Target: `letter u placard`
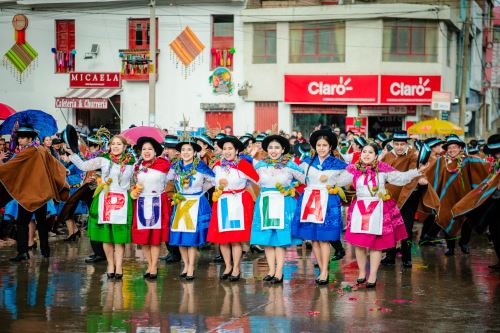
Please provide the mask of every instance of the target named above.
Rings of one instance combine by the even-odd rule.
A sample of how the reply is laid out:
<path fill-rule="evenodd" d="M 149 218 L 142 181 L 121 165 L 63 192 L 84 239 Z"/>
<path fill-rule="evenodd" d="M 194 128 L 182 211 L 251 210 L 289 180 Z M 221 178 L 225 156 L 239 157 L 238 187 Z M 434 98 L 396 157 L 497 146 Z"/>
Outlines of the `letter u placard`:
<path fill-rule="evenodd" d="M 285 200 L 284 196 L 280 193 L 274 193 L 262 193 L 260 200 L 260 206 L 261 228 L 263 230 L 276 229 L 280 230 L 284 229 L 284 222 Z"/>
<path fill-rule="evenodd" d="M 136 216 L 137 222 L 137 230 L 154 229 L 161 229 L 162 222 L 161 211 L 162 213 L 161 196 L 159 195 L 144 195 L 138 197 L 137 202 Z"/>
<path fill-rule="evenodd" d="M 99 196 L 98 215 L 98 224 L 127 224 L 128 202 L 127 194 L 118 192 L 109 192 L 105 198 L 103 190 Z"/>
<path fill-rule="evenodd" d="M 326 189 L 316 189 L 306 188 L 302 200 L 301 209 L 300 222 L 319 223 L 324 223 L 325 216 L 328 203 L 328 194 Z"/>
<path fill-rule="evenodd" d="M 220 197 L 217 204 L 218 214 L 218 222 L 219 232 L 236 231 L 240 231 L 245 229 L 244 218 L 244 209 L 242 199 L 242 193 L 238 193 L 234 194 L 225 194 Z"/>
<path fill-rule="evenodd" d="M 382 235 L 383 219 L 383 201 L 377 198 L 363 198 L 356 201 L 353 211 L 351 221 L 351 227 L 350 231 L 353 233 L 362 233 L 376 235 Z"/>

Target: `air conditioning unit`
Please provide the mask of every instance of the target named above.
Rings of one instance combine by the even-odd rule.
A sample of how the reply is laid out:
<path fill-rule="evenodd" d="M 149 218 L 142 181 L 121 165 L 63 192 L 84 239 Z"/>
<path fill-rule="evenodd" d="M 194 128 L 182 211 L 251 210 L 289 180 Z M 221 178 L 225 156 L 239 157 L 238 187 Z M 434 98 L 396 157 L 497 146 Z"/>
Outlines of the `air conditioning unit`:
<path fill-rule="evenodd" d="M 85 53 L 84 59 L 92 59 L 96 57 L 98 55 L 99 51 L 99 45 L 97 44 L 92 44 L 90 52 Z"/>

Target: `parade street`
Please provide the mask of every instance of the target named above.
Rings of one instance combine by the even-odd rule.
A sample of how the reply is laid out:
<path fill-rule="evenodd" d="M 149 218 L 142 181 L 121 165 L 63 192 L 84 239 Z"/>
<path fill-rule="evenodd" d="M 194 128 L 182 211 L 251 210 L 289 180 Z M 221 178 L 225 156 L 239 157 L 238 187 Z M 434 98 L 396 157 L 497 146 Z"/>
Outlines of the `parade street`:
<path fill-rule="evenodd" d="M 267 270 L 264 255 L 248 254 L 242 264 L 242 279 L 237 282 L 219 281 L 220 264 L 212 264 L 213 250 L 203 250 L 196 270 L 197 280 L 189 282 L 179 280 L 180 265 L 160 263 L 157 282 L 143 280 L 144 263 L 141 251 L 130 245 L 126 248 L 123 281 L 106 280 L 106 263 L 85 264 L 84 259 L 89 250 L 89 242 L 84 238 L 77 242 L 65 243 L 59 241 L 50 260 L 42 259 L 39 254 L 32 255 L 30 260 L 14 265 L 6 259 L 14 254 L 14 248 L 0 248 L 0 332 L 251 332 L 394 332 L 408 330 L 415 332 L 473 332 L 496 331 L 500 326 L 500 274 L 486 267 L 496 259 L 493 250 L 488 246 L 486 236 L 473 238 L 470 256 L 459 253 L 452 257 L 444 257 L 445 247 L 414 247 L 413 269 L 401 271 L 401 266 L 381 268 L 378 289 L 350 288 L 357 276 L 357 268 L 351 245 L 346 248 L 347 254 L 344 260 L 330 263 L 330 277 L 334 281 L 326 286 L 315 286 L 312 251 L 301 248 L 288 248 L 284 273 L 285 282 L 281 285 L 267 284 L 261 281 Z"/>

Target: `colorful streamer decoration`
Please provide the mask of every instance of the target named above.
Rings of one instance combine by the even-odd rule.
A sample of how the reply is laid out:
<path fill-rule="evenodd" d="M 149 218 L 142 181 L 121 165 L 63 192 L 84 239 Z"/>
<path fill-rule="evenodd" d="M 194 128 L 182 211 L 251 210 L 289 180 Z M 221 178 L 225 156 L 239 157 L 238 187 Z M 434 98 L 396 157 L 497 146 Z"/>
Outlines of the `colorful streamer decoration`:
<path fill-rule="evenodd" d="M 213 65 L 216 67 L 230 67 L 233 65 L 233 61 L 234 53 L 236 52 L 234 48 L 233 47 L 231 48 L 225 48 L 219 49 L 213 48 L 211 49 L 211 53 L 213 57 Z"/>
<path fill-rule="evenodd" d="M 76 50 L 67 51 L 63 51 L 52 48 L 51 51 L 54 55 L 54 57 L 56 65 L 57 73 L 67 73 L 75 70 L 75 66 Z"/>
<path fill-rule="evenodd" d="M 38 54 L 29 43 L 26 42 L 25 32 L 28 25 L 28 20 L 26 16 L 21 14 L 18 14 L 14 16 L 12 23 L 15 30 L 15 43 L 7 52 L 4 56 L 2 63 L 4 67 L 11 71 L 16 80 L 21 84 L 34 69 L 38 64 L 37 58 Z"/>
<path fill-rule="evenodd" d="M 181 70 L 185 79 L 188 75 L 195 70 L 196 64 L 200 64 L 203 60 L 203 51 L 205 47 L 194 33 L 188 25 L 179 36 L 174 39 L 170 44 L 171 52 L 171 60 L 175 62 L 177 69 L 181 64 Z"/>

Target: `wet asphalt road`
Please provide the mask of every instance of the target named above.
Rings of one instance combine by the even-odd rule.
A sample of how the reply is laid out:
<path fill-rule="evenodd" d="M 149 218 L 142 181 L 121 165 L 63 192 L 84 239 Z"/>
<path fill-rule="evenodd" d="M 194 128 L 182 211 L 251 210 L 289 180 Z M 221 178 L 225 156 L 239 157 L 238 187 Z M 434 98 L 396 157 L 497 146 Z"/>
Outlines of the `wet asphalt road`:
<path fill-rule="evenodd" d="M 500 331 L 500 273 L 490 271 L 487 266 L 495 262 L 495 255 L 484 236 L 475 236 L 470 255 L 457 254 L 450 258 L 444 256 L 445 247 L 414 248 L 414 267 L 410 270 L 402 270 L 399 259 L 396 267 L 380 269 L 377 290 L 349 288 L 357 278 L 357 267 L 352 249 L 347 246 L 347 255 L 341 262 L 331 262 L 330 279 L 334 281 L 329 286 L 319 287 L 314 284 L 316 272 L 311 251 L 304 248 L 290 248 L 287 252 L 284 284 L 274 286 L 263 283 L 261 278 L 268 272 L 264 255 L 249 254 L 242 265 L 242 280 L 235 283 L 218 281 L 222 266 L 211 262 L 215 250 L 202 250 L 193 283 L 179 280 L 180 264 L 160 264 L 158 282 L 145 281 L 142 276 L 145 266 L 141 250 L 132 245 L 127 246 L 123 281 L 106 280 L 106 263 L 88 265 L 83 262 L 90 249 L 88 240 L 84 238 L 72 243 L 57 241 L 51 243 L 52 253 L 50 260 L 42 259 L 37 251 L 30 260 L 19 264 L 12 264 L 7 259 L 14 254 L 14 248 L 0 248 L 0 332 L 127 332 L 142 333 L 165 332 L 310 332 L 469 332 Z"/>

